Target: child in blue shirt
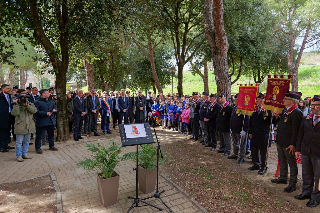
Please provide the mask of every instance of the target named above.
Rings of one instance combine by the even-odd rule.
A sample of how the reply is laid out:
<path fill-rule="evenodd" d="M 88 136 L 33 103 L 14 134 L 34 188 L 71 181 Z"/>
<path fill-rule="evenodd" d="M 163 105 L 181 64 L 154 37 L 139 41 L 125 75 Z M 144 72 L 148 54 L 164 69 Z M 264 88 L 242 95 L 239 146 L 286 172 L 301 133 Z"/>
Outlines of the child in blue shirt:
<path fill-rule="evenodd" d="M 176 119 L 178 131 L 180 133 L 182 133 L 182 124 L 181 115 L 184 109 L 183 104 L 182 102 L 178 102 L 178 107 L 176 111 Z"/>
<path fill-rule="evenodd" d="M 159 105 L 156 99 L 155 98 L 154 103 L 151 107 L 153 120 L 154 119 L 156 119 L 156 124 L 159 125 L 159 120 L 160 116 L 159 111 Z"/>
<path fill-rule="evenodd" d="M 177 106 L 169 99 L 168 102 L 167 108 L 168 118 L 168 128 L 169 128 L 173 131 L 174 131 L 175 125 L 176 124 L 175 119 Z M 172 102 L 172 104 L 170 103 Z"/>

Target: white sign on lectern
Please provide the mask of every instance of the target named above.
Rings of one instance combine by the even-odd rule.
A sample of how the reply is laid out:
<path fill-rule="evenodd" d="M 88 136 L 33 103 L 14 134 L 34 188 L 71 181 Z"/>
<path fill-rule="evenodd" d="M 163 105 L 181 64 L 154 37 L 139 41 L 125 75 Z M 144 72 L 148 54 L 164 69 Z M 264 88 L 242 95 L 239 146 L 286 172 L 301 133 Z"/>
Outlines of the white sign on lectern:
<path fill-rule="evenodd" d="M 132 124 L 128 125 L 124 125 L 125 132 L 126 136 L 126 138 L 132 138 L 130 139 L 135 138 L 146 137 L 147 135 L 145 129 L 144 124 Z"/>

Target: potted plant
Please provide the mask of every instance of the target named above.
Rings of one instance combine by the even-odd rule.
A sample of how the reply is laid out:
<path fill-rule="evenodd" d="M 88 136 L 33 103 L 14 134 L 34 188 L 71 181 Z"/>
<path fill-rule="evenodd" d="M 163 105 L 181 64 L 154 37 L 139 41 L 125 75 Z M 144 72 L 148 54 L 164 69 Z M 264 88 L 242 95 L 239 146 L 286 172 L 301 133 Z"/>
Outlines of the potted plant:
<path fill-rule="evenodd" d="M 98 143 L 97 145 L 91 144 L 87 144 L 88 150 L 94 154 L 90 157 L 92 158 L 87 158 L 83 161 L 77 164 L 79 166 L 89 170 L 93 170 L 94 169 L 98 171 L 97 180 L 100 200 L 103 206 L 107 207 L 116 203 L 118 194 L 119 182 L 119 175 L 114 171 L 116 167 L 120 161 L 119 155 L 121 151 L 121 146 L 119 146 L 113 141 L 111 146 L 105 147 Z"/>
<path fill-rule="evenodd" d="M 156 166 L 157 158 L 157 148 L 156 146 L 155 148 L 153 144 L 147 144 L 139 146 L 142 148 L 138 152 L 139 176 L 138 174 L 139 184 L 139 190 L 146 194 L 151 192 L 155 189 L 157 174 Z M 122 160 L 129 160 L 136 161 L 136 152 L 126 153 L 122 158 Z M 164 163 L 166 159 L 162 158 L 159 158 L 159 163 L 164 164 Z"/>

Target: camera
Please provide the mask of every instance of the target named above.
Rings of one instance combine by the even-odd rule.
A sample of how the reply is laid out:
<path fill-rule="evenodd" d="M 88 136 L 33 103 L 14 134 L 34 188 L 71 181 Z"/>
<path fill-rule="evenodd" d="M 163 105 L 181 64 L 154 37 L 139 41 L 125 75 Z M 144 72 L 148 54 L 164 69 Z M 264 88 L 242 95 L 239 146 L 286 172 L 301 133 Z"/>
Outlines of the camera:
<path fill-rule="evenodd" d="M 29 95 L 23 95 L 17 94 L 16 96 L 18 99 L 17 103 L 20 105 L 25 105 L 23 104 L 27 103 L 27 99 L 29 98 Z"/>

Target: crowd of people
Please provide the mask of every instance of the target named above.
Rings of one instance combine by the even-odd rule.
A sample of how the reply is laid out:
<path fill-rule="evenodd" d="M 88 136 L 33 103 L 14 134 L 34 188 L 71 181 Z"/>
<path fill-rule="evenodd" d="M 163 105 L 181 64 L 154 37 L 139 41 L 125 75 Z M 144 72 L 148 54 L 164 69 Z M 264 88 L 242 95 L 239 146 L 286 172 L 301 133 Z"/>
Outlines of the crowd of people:
<path fill-rule="evenodd" d="M 283 191 L 289 193 L 296 190 L 298 170 L 297 162 L 302 162 L 302 174 L 303 180 L 302 193 L 294 197 L 300 200 L 309 199 L 307 207 L 316 207 L 320 201 L 319 183 L 320 177 L 320 96 L 315 96 L 301 101 L 301 92 L 288 91 L 283 99 L 284 111 L 273 113 L 269 110 L 264 109 L 264 103 L 265 95 L 261 93 L 257 96 L 255 110 L 251 116 L 243 115 L 237 111 L 238 95 L 232 96 L 231 103 L 227 102 L 226 93 L 213 94 L 193 92 L 191 96 L 185 96 L 179 97 L 178 94 L 158 95 L 148 92 L 147 96 L 143 95 L 140 89 L 136 94 L 126 90 L 106 92 L 92 90 L 86 93 L 80 90 L 67 93 L 67 105 L 69 128 L 74 140 L 84 139 L 83 134 L 90 138 L 92 131 L 94 136 L 99 136 L 98 124 L 100 120 L 102 135 L 111 134 L 111 129 L 116 129 L 118 124 L 137 123 L 149 122 L 153 126 L 157 126 L 191 136 L 192 140 L 197 141 L 230 159 L 236 159 L 238 164 L 243 164 L 247 155 L 251 154 L 248 158 L 252 160 L 253 165 L 247 169 L 251 171 L 257 170 L 261 176 L 266 172 L 267 164 L 268 149 L 275 140 L 277 148 L 280 171 L 280 177 L 271 180 L 272 183 L 281 184 L 288 184 L 288 164 L 290 169 L 289 185 Z M 11 149 L 15 149 L 18 162 L 31 158 L 27 155 L 30 139 L 35 133 L 35 145 L 36 153 L 42 154 L 41 145 L 44 138 L 48 140 L 49 149 L 53 151 L 59 151 L 54 145 L 54 131 L 56 123 L 56 97 L 54 93 L 54 88 L 38 90 L 37 87 L 17 90 L 17 88 L 11 90 L 10 85 L 1 85 L 0 104 L 0 115 L 2 119 L 0 123 L 0 152 L 7 152 Z M 8 146 L 12 134 L 17 142 L 15 147 Z"/>

